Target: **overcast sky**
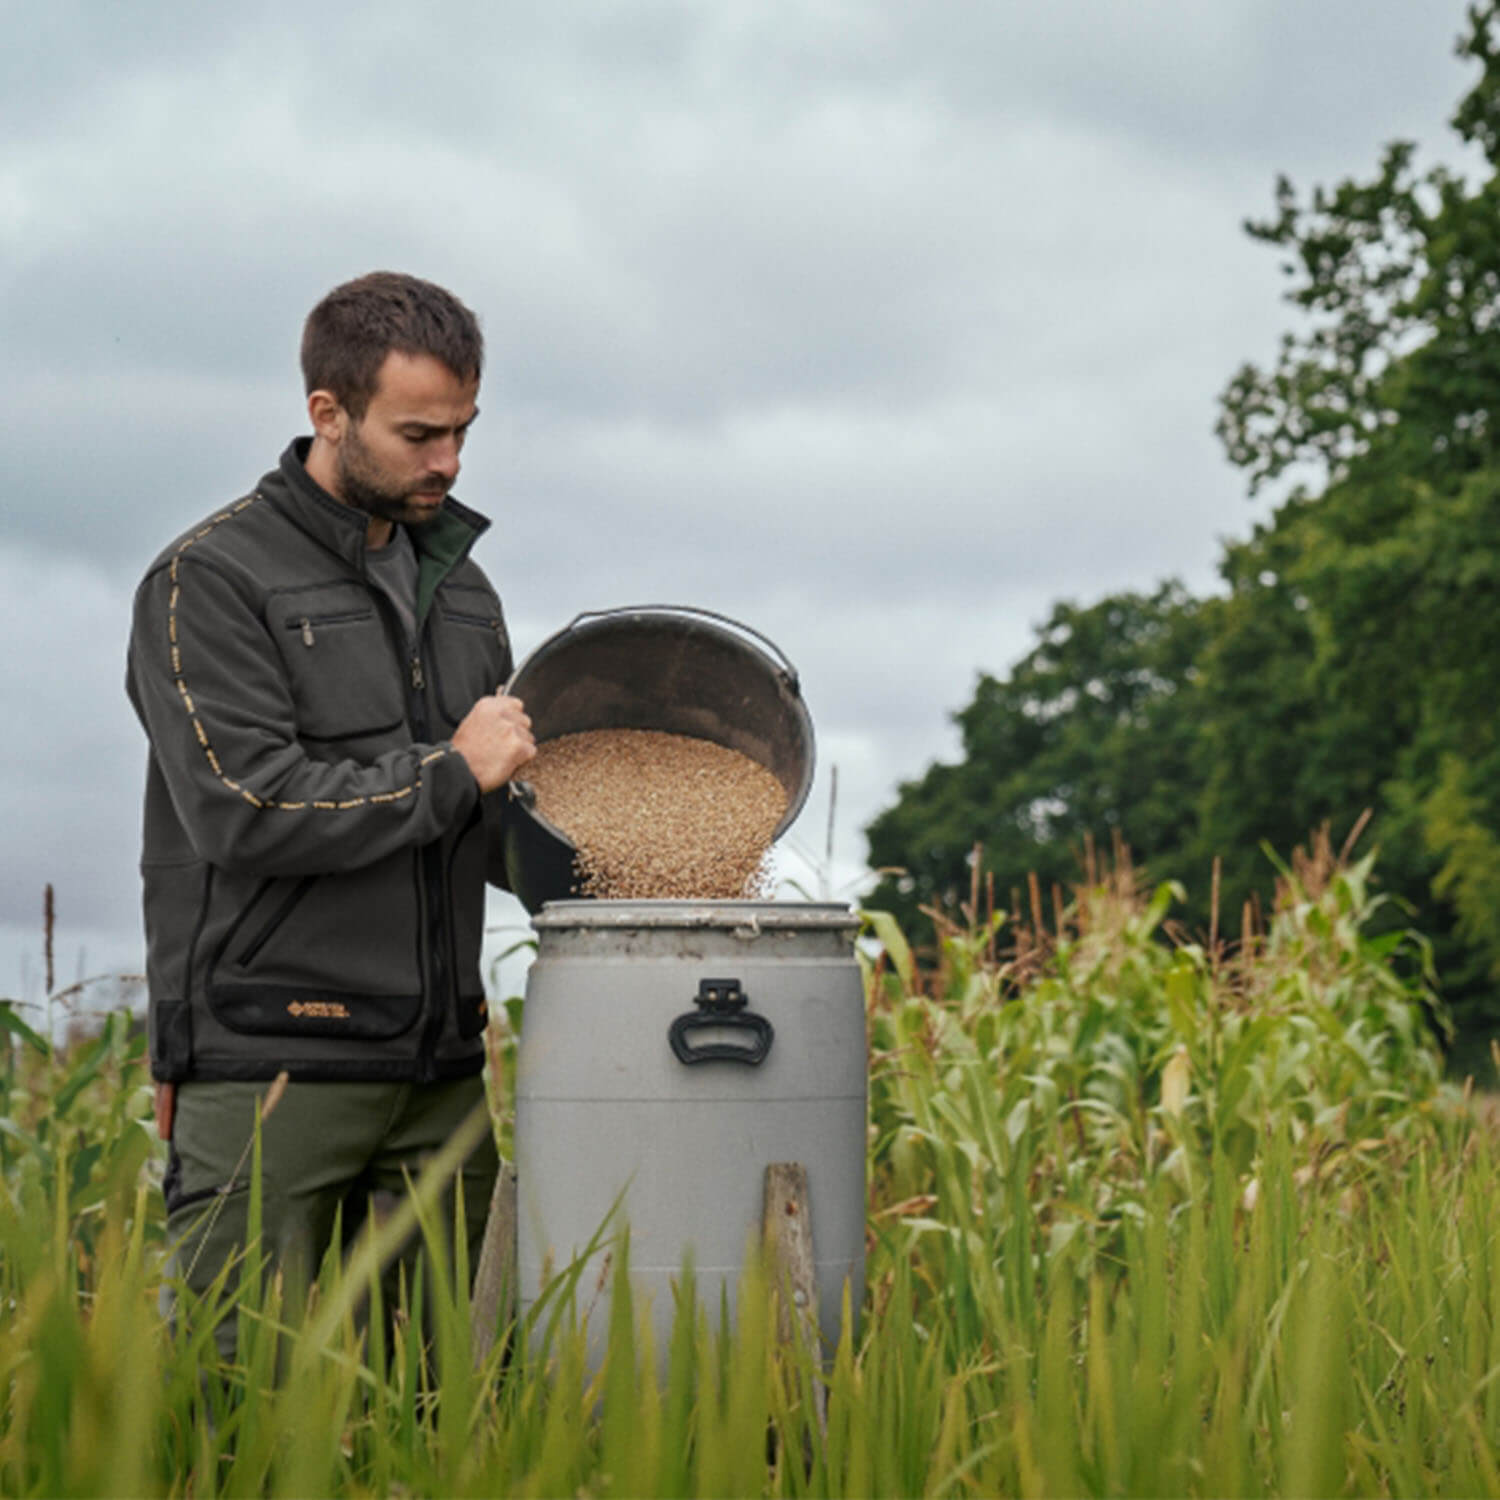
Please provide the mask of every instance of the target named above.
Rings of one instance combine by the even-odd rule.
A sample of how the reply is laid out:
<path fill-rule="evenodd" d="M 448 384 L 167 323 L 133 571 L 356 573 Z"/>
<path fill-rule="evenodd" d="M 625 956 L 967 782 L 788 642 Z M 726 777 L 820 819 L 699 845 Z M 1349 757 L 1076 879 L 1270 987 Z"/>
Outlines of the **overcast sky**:
<path fill-rule="evenodd" d="M 172 534 L 252 485 L 305 423 L 295 355 L 303 316 L 329 286 L 372 268 L 404 269 L 448 285 L 481 315 L 490 347 L 482 406 L 456 493 L 496 522 L 476 554 L 501 589 L 521 656 L 583 609 L 664 599 L 721 609 L 772 635 L 801 669 L 824 768 L 840 767 L 834 887 L 859 876 L 865 822 L 956 740 L 948 716 L 1024 651 L 1051 604 L 1177 577 L 1207 591 L 1222 542 L 1262 515 L 1212 438 L 1217 393 L 1244 359 L 1267 360 L 1287 323 L 1275 253 L 1246 239 L 1241 220 L 1266 213 L 1277 172 L 1305 185 L 1369 171 L 1387 139 L 1417 139 L 1427 160 L 1456 154 L 1444 123 L 1470 74 L 1451 54 L 1465 0 L 928 0 L 700 0 L 284 6 L 13 0 L 0 49 L 0 608 L 5 614 L 0 993 L 39 997 L 41 886 L 57 885 L 59 977 L 140 964 L 136 859 L 144 742 L 120 690 L 130 594 L 141 569 Z M 825 773 L 792 842 L 820 858 L 828 809 Z M 792 854 L 782 868 L 809 883 L 819 877 Z"/>

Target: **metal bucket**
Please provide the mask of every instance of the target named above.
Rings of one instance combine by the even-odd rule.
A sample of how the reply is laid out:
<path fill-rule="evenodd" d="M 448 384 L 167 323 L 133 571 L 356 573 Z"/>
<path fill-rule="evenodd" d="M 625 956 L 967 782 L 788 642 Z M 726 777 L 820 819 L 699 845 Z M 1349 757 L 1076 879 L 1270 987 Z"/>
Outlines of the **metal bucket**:
<path fill-rule="evenodd" d="M 863 985 L 852 947 L 859 921 L 850 908 L 829 903 L 600 901 L 555 903 L 534 920 L 540 947 L 528 981 L 516 1080 L 517 1258 L 520 1312 L 600 1234 L 629 1223 L 633 1288 L 651 1299 L 657 1350 L 666 1351 L 674 1308 L 672 1285 L 690 1253 L 703 1303 L 715 1318 L 723 1294 L 732 1308 L 747 1246 L 760 1235 L 765 1167 L 799 1161 L 807 1170 L 820 1330 L 831 1348 L 839 1334 L 844 1283 L 857 1318 L 864 1282 L 867 1063 Z M 608 1328 L 607 1282 L 590 1315 L 590 1347 L 597 1360 Z M 585 1301 L 600 1278 L 597 1262 L 581 1278 Z"/>
<path fill-rule="evenodd" d="M 607 728 L 661 730 L 708 740 L 749 756 L 774 774 L 787 793 L 787 807 L 775 833 L 779 837 L 797 816 L 810 790 L 814 767 L 814 734 L 795 669 L 776 645 L 750 627 L 711 612 L 681 606 L 647 605 L 581 615 L 537 648 L 515 672 L 507 690 L 524 701 L 538 743 L 571 733 Z M 511 784 L 502 835 L 507 876 L 512 890 L 533 914 L 546 902 L 580 896 L 574 843 L 539 812 L 524 773 Z"/>

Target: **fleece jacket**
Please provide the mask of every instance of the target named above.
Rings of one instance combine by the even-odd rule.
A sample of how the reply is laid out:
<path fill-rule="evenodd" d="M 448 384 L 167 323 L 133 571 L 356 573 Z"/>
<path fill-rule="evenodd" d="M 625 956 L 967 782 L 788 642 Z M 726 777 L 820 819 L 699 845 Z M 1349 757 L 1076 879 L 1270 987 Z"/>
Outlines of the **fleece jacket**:
<path fill-rule="evenodd" d="M 415 643 L 366 571 L 366 515 L 329 495 L 305 473 L 306 439 L 294 443 L 253 491 L 174 540 L 151 565 L 136 594 L 126 688 L 150 741 L 142 853 L 152 1072 L 160 1080 L 273 1078 L 431 1081 L 474 1074 L 482 1067 L 485 1000 L 479 964 L 487 874 L 499 882 L 499 796 L 484 797 L 450 735 L 473 703 L 506 682 L 513 663 L 499 598 L 468 552 L 488 522 L 450 497 L 433 520 L 409 529 L 420 562 Z"/>

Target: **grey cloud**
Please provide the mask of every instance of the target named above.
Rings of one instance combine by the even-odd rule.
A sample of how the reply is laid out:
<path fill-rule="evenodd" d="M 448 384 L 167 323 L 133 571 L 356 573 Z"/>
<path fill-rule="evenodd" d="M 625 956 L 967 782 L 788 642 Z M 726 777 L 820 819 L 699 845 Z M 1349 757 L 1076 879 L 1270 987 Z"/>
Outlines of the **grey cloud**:
<path fill-rule="evenodd" d="M 1462 0 L 1423 7 L 1420 30 L 1407 7 L 1334 0 L 1310 7 L 1292 0 L 1224 0 L 1212 6 L 1079 0 L 1044 7 L 961 0 L 919 7 L 789 1 L 751 6 L 638 3 L 572 7 L 545 3 L 446 6 L 442 24 L 414 23 L 408 8 L 391 3 L 332 3 L 306 13 L 275 5 L 207 8 L 182 1 L 127 8 L 62 1 L 34 11 L 8 33 L 4 122 L 12 139 L 40 139 L 119 104 L 122 81 L 205 75 L 236 86 L 216 113 L 284 96 L 318 130 L 439 141 L 477 155 L 498 149 L 555 167 L 579 167 L 624 140 L 647 172 L 665 155 L 703 156 L 693 137 L 740 122 L 768 137 L 806 120 L 854 116 L 861 128 L 898 108 L 964 122 L 1048 119 L 1184 154 L 1296 153 L 1363 148 L 1372 99 L 1378 97 L 1393 128 L 1434 129 L 1431 113 L 1406 102 L 1451 90 L 1450 42 L 1463 20 Z M 171 121 L 179 138 L 213 125 L 216 112 L 204 109 Z"/>
<path fill-rule="evenodd" d="M 0 596 L 6 600 L 8 649 L 0 659 L 0 695 L 9 706 L 7 732 L 0 744 L 0 825 L 6 829 L 6 858 L 0 866 L 0 923 L 29 921 L 39 909 L 41 887 L 50 880 L 65 890 L 73 920 L 92 927 L 131 923 L 138 908 L 133 859 L 120 859 L 137 836 L 144 747 L 122 693 L 130 593 L 97 568 L 68 558 L 0 549 Z"/>
<path fill-rule="evenodd" d="M 117 98 L 121 81 L 144 71 L 192 70 L 222 54 L 247 27 L 248 13 L 240 7 L 202 7 L 184 1 L 135 6 L 98 5 L 90 0 L 48 0 L 47 5 L 26 7 L 24 18 L 18 9 L 7 18 L 5 49 L 0 55 L 0 127 L 10 143 L 46 142 L 93 124 L 101 110 Z"/>
<path fill-rule="evenodd" d="M 962 117 L 1045 120 L 1221 167 L 1229 160 L 1287 153 L 1288 165 L 1314 157 L 1314 169 L 1358 170 L 1349 153 L 1367 151 L 1371 101 L 1385 102 L 1383 131 L 1432 138 L 1438 132 L 1431 112 L 1406 106 L 1414 96 L 1453 88 L 1449 45 L 1464 21 L 1461 0 L 1424 7 L 1421 35 L 1412 29 L 1413 11 L 1399 6 L 1372 6 L 1365 0 L 1327 0 L 1313 7 L 1293 0 L 1228 0 L 1196 6 L 1158 0 L 1021 6 L 972 1 L 931 7 L 823 7 L 787 41 L 783 17 L 763 10 L 748 47 L 755 64 L 782 75 L 784 93 L 811 79 L 836 77 L 864 95 L 901 87 Z"/>
<path fill-rule="evenodd" d="M 144 371 L 38 375 L 0 367 L 0 398 L 15 436 L 0 462 L 8 502 L 3 533 L 11 547 L 24 546 L 45 566 L 64 566 L 87 559 L 109 569 L 117 584 L 130 585 L 165 542 L 213 508 L 246 491 L 274 462 L 295 425 L 297 404 L 289 381 L 267 384 Z"/>

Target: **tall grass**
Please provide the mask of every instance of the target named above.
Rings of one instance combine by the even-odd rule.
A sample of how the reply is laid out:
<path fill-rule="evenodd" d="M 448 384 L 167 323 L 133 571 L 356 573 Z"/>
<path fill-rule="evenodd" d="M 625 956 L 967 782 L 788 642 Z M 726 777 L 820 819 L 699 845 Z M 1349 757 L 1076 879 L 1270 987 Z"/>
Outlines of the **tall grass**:
<path fill-rule="evenodd" d="M 859 1339 L 822 1352 L 778 1344 L 770 1277 L 748 1265 L 733 1332 L 683 1284 L 667 1350 L 630 1293 L 628 1236 L 610 1226 L 614 1287 L 603 1367 L 591 1368 L 579 1314 L 594 1268 L 568 1267 L 532 1316 L 475 1364 L 463 1277 L 434 1277 L 383 1318 L 375 1269 L 401 1224 L 325 1264 L 305 1314 L 288 1317 L 278 1276 L 252 1253 L 226 1269 L 206 1303 L 161 1319 L 162 1219 L 149 1152 L 142 1045 L 120 1021 L 84 1050 L 57 1055 L 1 1008 L 15 1043 L 1 1059 L 0 1491 L 18 1494 L 922 1495 L 1500 1493 L 1500 1210 L 1494 1145 L 1460 1096 L 1440 1083 L 1437 1053 L 1422 1024 L 1423 986 L 1392 968 L 1394 942 L 1367 939 L 1370 868 L 1322 859 L 1292 868 L 1270 924 L 1235 947 L 1160 941 L 1171 889 L 1140 897 L 1125 871 L 1082 890 L 1047 932 L 977 911 L 944 926 L 934 963 L 920 967 L 889 920 L 870 916 L 871 1133 L 868 1298 Z M 445 1163 L 432 1164 L 408 1209 L 438 1256 L 451 1231 L 433 1217 Z M 230 1305 L 240 1313 L 236 1359 L 219 1364 L 211 1324 Z M 502 1078 L 510 1041 L 495 1038 Z"/>

